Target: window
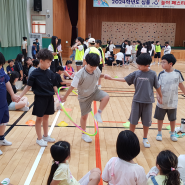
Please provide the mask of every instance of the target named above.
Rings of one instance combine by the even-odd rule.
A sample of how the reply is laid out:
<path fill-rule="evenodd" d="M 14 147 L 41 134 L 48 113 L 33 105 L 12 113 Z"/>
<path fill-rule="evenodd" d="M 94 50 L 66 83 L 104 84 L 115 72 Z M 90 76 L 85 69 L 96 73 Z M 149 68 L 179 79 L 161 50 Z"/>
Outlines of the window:
<path fill-rule="evenodd" d="M 44 15 L 32 15 L 32 33 L 37 33 L 46 34 L 46 16 Z"/>

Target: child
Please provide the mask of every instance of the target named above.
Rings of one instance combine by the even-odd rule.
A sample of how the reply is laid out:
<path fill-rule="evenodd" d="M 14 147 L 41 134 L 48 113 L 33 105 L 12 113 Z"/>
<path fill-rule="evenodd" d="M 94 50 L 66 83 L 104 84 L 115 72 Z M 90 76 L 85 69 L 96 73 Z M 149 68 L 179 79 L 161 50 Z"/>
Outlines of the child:
<path fill-rule="evenodd" d="M 23 69 L 22 62 L 24 61 L 24 57 L 23 54 L 19 53 L 21 54 L 18 54 L 15 60 L 14 71 L 17 71 L 18 72 L 20 77 L 19 80 L 22 81 L 23 79 Z"/>
<path fill-rule="evenodd" d="M 126 55 L 126 63 L 128 66 L 130 58 L 131 57 L 132 47 L 130 41 L 128 41 L 128 44 L 126 46 L 125 57 Z"/>
<path fill-rule="evenodd" d="M 146 185 L 147 179 L 145 173 L 144 168 L 133 161 L 133 160 L 140 152 L 140 146 L 139 141 L 136 135 L 132 132 L 128 130 L 126 130 L 120 132 L 117 139 L 116 148 L 118 157 L 114 157 L 110 159 L 108 163 L 106 165 L 102 174 L 102 178 L 105 183 L 116 185 L 142 185 Z"/>
<path fill-rule="evenodd" d="M 65 73 L 67 75 L 64 75 L 64 78 L 68 80 L 69 79 L 73 79 L 73 78 L 75 74 L 73 67 L 70 65 L 72 65 L 72 61 L 68 60 L 67 59 L 66 64 L 64 67 Z"/>
<path fill-rule="evenodd" d="M 99 66 L 98 66 L 102 74 L 102 70 L 105 64 L 105 57 L 103 51 L 101 47 L 102 43 L 101 40 L 96 40 L 95 42 L 95 46 L 99 51 L 101 55 L 102 60 L 100 62 Z M 99 78 L 98 85 L 99 88 L 101 88 L 101 78 Z"/>
<path fill-rule="evenodd" d="M 33 42 L 32 51 L 32 55 L 33 59 L 36 59 L 36 56 L 37 46 L 36 42 Z"/>
<path fill-rule="evenodd" d="M 9 77 L 4 71 L 3 66 L 5 63 L 5 59 L 2 53 L 0 51 L 0 146 L 8 146 L 12 145 L 12 143 L 6 140 L 4 135 L 6 127 L 9 121 L 9 113 L 7 101 L 6 94 L 7 96 L 7 91 L 8 91 L 11 97 L 12 101 L 18 102 L 19 101 L 19 97 L 18 96 L 14 94 L 13 90 L 9 81 Z M 1 150 L 0 151 L 0 155 L 2 155 L 3 154 Z"/>
<path fill-rule="evenodd" d="M 158 66 L 160 64 L 161 52 L 161 46 L 159 41 L 156 41 L 155 49 L 154 62 L 155 64 L 155 59 L 158 58 Z"/>
<path fill-rule="evenodd" d="M 28 57 L 24 60 L 23 73 L 23 84 L 27 84 L 29 69 L 30 69 L 32 65 L 32 61 L 30 57 Z"/>
<path fill-rule="evenodd" d="M 58 60 L 60 65 L 63 66 L 62 59 L 62 53 L 63 49 L 62 51 L 61 39 L 58 39 L 57 48 L 58 52 L 59 52 L 58 56 Z M 58 67 L 57 65 L 56 68 Z"/>
<path fill-rule="evenodd" d="M 18 103 L 12 101 L 11 98 L 11 97 L 8 91 L 7 92 L 7 99 L 8 107 L 9 111 L 13 111 L 17 110 L 22 111 L 29 111 L 29 109 L 28 105 L 29 105 L 27 97 L 23 96 L 25 97 L 22 97 Z M 17 71 L 13 71 L 10 76 L 10 83 L 14 92 L 15 95 L 17 92 L 15 85 L 16 81 L 17 82 L 19 78 L 19 73 Z"/>
<path fill-rule="evenodd" d="M 136 71 L 132 73 L 124 78 L 111 78 L 110 76 L 106 75 L 105 74 L 105 79 L 108 79 L 117 81 L 126 82 L 130 85 L 134 84 L 135 88 L 135 92 L 132 104 L 132 108 L 129 120 L 131 124 L 130 125 L 130 130 L 134 132 L 135 130 L 136 125 L 137 125 L 140 118 L 141 117 L 143 128 L 144 133 L 143 136 L 143 143 L 146 148 L 150 148 L 150 144 L 147 138 L 149 127 L 151 126 L 152 120 L 151 121 L 152 113 L 152 103 L 154 103 L 155 102 L 154 97 L 153 87 L 156 87 L 155 88 L 158 93 L 160 97 L 161 98 L 157 98 L 160 104 L 162 100 L 162 96 L 159 84 L 158 83 L 156 72 L 153 71 L 149 69 L 149 66 L 152 60 L 149 54 L 145 53 L 139 56 L 136 61 L 139 70 Z"/>
<path fill-rule="evenodd" d="M 24 57 L 24 60 L 27 56 L 27 37 L 23 37 L 23 41 L 21 47 L 22 53 Z"/>
<path fill-rule="evenodd" d="M 159 172 L 160 175 L 155 176 L 155 175 L 148 179 L 147 184 L 148 185 L 183 185 L 183 183 L 181 179 L 180 180 L 180 175 L 177 169 L 178 161 L 178 159 L 176 155 L 172 152 L 168 150 L 164 150 L 166 151 L 162 151 L 158 154 L 156 162 L 156 167 L 158 168 Z M 149 173 L 154 174 L 155 174 L 156 169 L 154 168 L 152 169 L 151 169 Z M 155 171 L 154 172 L 154 173 L 151 172 Z"/>
<path fill-rule="evenodd" d="M 155 48 L 154 41 L 151 41 L 152 52 L 151 57 L 153 58 L 155 52 Z M 155 65 L 155 62 L 151 64 L 151 65 Z"/>
<path fill-rule="evenodd" d="M 115 54 L 117 66 L 118 68 L 119 64 L 121 68 L 123 65 L 124 59 L 124 55 L 121 51 L 120 49 L 120 52 L 116 53 L 118 54 Z"/>
<path fill-rule="evenodd" d="M 157 103 L 154 118 L 158 120 L 158 134 L 155 140 L 162 141 L 162 127 L 164 118 L 166 114 L 167 113 L 171 128 L 171 133 L 170 137 L 172 141 L 177 141 L 177 139 L 175 135 L 175 130 L 176 118 L 178 99 L 178 86 L 185 95 L 185 88 L 183 84 L 184 79 L 180 71 L 177 70 L 173 68 L 173 66 L 176 62 L 176 61 L 175 57 L 171 54 L 167 54 L 162 57 L 162 67 L 165 71 L 160 72 L 158 78 L 163 97 L 163 103 L 161 104 Z"/>
<path fill-rule="evenodd" d="M 142 46 L 141 53 L 147 53 L 147 48 L 145 47 L 145 43 L 143 43 Z"/>
<path fill-rule="evenodd" d="M 136 63 L 136 49 L 135 51 L 136 46 L 136 42 L 134 41 L 133 40 L 132 47 L 132 59 L 133 63 Z"/>
<path fill-rule="evenodd" d="M 113 49 L 117 47 L 114 45 L 112 39 L 110 42 L 109 49 L 110 52 L 112 56 L 113 54 Z"/>
<path fill-rule="evenodd" d="M 49 115 L 53 115 L 54 113 L 54 100 L 53 95 L 58 92 L 57 91 L 57 84 L 55 79 L 55 75 L 52 71 L 48 69 L 50 66 L 53 59 L 53 55 L 52 54 L 49 50 L 45 49 L 41 49 L 37 55 L 37 57 L 40 61 L 40 65 L 39 68 L 34 70 L 30 75 L 27 85 L 24 89 L 20 96 L 21 98 L 28 92 L 31 87 L 35 95 L 34 104 L 32 115 L 33 115 L 37 116 L 35 126 L 37 135 L 37 139 L 36 143 L 42 147 L 46 147 L 47 146 L 47 142 L 55 142 L 55 139 L 48 136 L 48 127 Z M 43 122 L 43 126 L 44 134 L 42 138 L 41 129 L 41 125 Z"/>
<path fill-rule="evenodd" d="M 136 58 L 139 57 L 140 53 L 141 55 L 142 43 L 139 41 L 137 41 L 138 44 L 136 48 Z"/>
<path fill-rule="evenodd" d="M 14 62 L 11 58 L 9 61 L 8 59 L 8 64 L 9 64 L 6 68 L 7 73 L 10 74 L 13 70 L 14 72 Z"/>
<path fill-rule="evenodd" d="M 40 44 L 38 40 L 38 38 L 36 38 L 36 45 L 37 49 L 36 52 L 37 54 L 40 50 Z"/>
<path fill-rule="evenodd" d="M 89 172 L 78 182 L 72 175 L 69 168 L 69 160 L 71 152 L 70 149 L 70 145 L 68 142 L 64 141 L 60 141 L 51 146 L 50 152 L 53 159 L 53 163 L 51 169 L 50 174 L 48 178 L 47 185 L 63 185 L 61 184 L 70 185 L 98 185 L 100 178 L 101 173 L 100 169 L 96 168 L 93 169 Z"/>
<path fill-rule="evenodd" d="M 62 80 L 61 75 L 63 74 L 64 70 L 65 69 L 61 66 L 58 66 L 57 68 L 57 72 L 55 73 L 55 77 L 57 84 L 57 88 L 61 87 L 62 86 L 70 86 L 71 84 L 71 82 L 65 81 Z"/>
<path fill-rule="evenodd" d="M 99 90 L 96 84 L 97 84 L 99 78 L 103 78 L 105 76 L 101 72 L 97 66 L 99 66 L 100 61 L 100 57 L 98 54 L 94 53 L 88 53 L 85 59 L 87 64 L 80 71 L 76 73 L 71 85 L 66 93 L 62 98 L 62 102 L 65 102 L 68 96 L 72 91 L 75 88 L 79 89 L 78 90 L 78 98 L 81 110 L 81 118 L 80 122 L 81 124 L 81 128 L 86 131 L 86 124 L 88 116 L 88 113 L 91 112 L 91 105 L 93 101 L 100 101 L 100 106 L 98 111 L 99 112 L 95 114 L 95 118 L 98 122 L 102 123 L 101 114 L 103 110 L 106 106 L 109 100 L 109 96 L 106 92 Z M 92 139 L 87 135 L 82 133 L 82 139 L 86 142 L 92 142 Z"/>
<path fill-rule="evenodd" d="M 39 60 L 37 59 L 36 59 L 32 61 L 33 65 L 32 67 L 31 65 L 31 69 L 30 67 L 28 74 L 28 79 L 29 77 L 32 72 L 33 71 L 38 68 L 39 64 Z"/>
<path fill-rule="evenodd" d="M 73 50 L 74 49 L 76 50 L 75 57 L 75 61 L 77 69 L 77 72 L 82 68 L 83 64 L 84 49 L 83 44 L 83 40 L 80 36 L 79 38 L 78 36 L 76 44 L 74 46 L 73 45 L 71 49 Z"/>
<path fill-rule="evenodd" d="M 70 57 L 70 58 L 73 62 L 75 60 L 76 50 L 73 48 L 71 48 L 73 52 Z M 78 42 L 77 39 L 76 39 L 74 44 Z"/>
<path fill-rule="evenodd" d="M 171 52 L 171 45 L 170 47 L 169 42 L 165 42 L 164 55 L 172 53 Z"/>

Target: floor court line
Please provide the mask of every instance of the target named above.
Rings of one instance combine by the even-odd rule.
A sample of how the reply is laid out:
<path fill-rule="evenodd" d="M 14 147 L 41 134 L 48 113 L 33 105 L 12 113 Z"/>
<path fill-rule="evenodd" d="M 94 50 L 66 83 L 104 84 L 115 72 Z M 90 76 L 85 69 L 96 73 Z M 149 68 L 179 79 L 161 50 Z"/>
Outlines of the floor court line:
<path fill-rule="evenodd" d="M 41 148 L 34 162 L 34 164 L 33 164 L 28 176 L 24 184 L 25 185 L 29 185 L 31 182 L 37 168 L 41 158 L 43 154 L 46 147 L 41 147 Z M 61 112 L 60 109 L 57 113 L 57 114 L 48 133 L 49 137 L 50 136 L 54 128 L 59 116 Z"/>

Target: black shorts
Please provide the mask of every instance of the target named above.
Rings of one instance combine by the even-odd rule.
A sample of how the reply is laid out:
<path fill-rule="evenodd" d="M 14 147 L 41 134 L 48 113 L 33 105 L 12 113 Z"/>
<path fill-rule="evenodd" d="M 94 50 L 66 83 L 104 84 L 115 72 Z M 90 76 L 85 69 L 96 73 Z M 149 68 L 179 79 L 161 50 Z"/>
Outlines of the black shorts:
<path fill-rule="evenodd" d="M 154 56 L 154 50 L 152 50 L 152 55 L 150 56 Z"/>
<path fill-rule="evenodd" d="M 126 57 L 131 57 L 131 54 L 125 54 Z"/>
<path fill-rule="evenodd" d="M 164 118 L 166 114 L 166 112 L 169 120 L 170 121 L 175 121 L 176 119 L 177 109 L 164 109 L 160 108 L 157 106 L 156 105 L 155 115 L 154 113 L 154 118 L 158 120 L 164 120 Z"/>
<path fill-rule="evenodd" d="M 155 53 L 154 59 L 155 58 L 161 58 L 161 52 L 159 52 Z"/>
<path fill-rule="evenodd" d="M 54 99 L 53 95 L 51 96 L 43 96 L 35 95 L 34 101 L 34 105 L 32 115 L 36 115 L 38 117 L 43 117 L 45 115 L 53 115 L 54 113 Z"/>
<path fill-rule="evenodd" d="M 98 66 L 101 72 L 102 72 L 103 64 L 99 64 L 99 66 Z"/>
<path fill-rule="evenodd" d="M 83 66 L 83 62 L 76 62 L 76 66 Z"/>

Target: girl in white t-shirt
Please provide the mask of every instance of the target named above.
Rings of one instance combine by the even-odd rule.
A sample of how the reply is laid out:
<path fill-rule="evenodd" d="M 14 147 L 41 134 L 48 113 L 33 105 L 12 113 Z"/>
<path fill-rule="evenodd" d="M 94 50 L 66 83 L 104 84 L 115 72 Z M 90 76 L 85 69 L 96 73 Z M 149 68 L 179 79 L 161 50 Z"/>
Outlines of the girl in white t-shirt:
<path fill-rule="evenodd" d="M 91 185 L 98 185 L 100 178 L 101 173 L 100 169 L 96 168 L 93 169 L 89 172 L 79 181 L 76 180 L 72 175 L 70 171 L 69 166 L 68 160 L 70 157 L 70 145 L 68 142 L 64 141 L 60 141 L 51 146 L 51 147 L 50 151 L 53 159 L 53 163 L 51 169 L 50 174 L 48 178 L 47 185 Z"/>
<path fill-rule="evenodd" d="M 117 47 L 113 44 L 113 41 L 110 41 L 109 50 L 112 56 L 113 54 L 113 49 Z"/>
<path fill-rule="evenodd" d="M 121 51 L 120 49 L 120 52 L 119 52 L 115 55 L 116 59 L 117 67 L 120 65 L 121 68 L 123 65 L 124 59 L 124 55 Z"/>
<path fill-rule="evenodd" d="M 110 159 L 106 165 L 102 174 L 102 178 L 104 182 L 108 183 L 110 185 L 146 185 L 147 181 L 146 175 L 143 167 L 135 163 L 133 160 L 140 152 L 140 146 L 139 141 L 137 137 L 133 132 L 129 130 L 124 130 L 126 131 L 121 131 L 119 135 L 118 136 L 116 145 L 117 153 L 118 157 L 114 157 Z"/>
<path fill-rule="evenodd" d="M 125 53 L 126 59 L 126 64 L 129 64 L 129 62 L 132 52 L 132 47 L 130 41 L 128 41 L 128 45 L 126 45 L 126 49 Z"/>
<path fill-rule="evenodd" d="M 143 43 L 142 46 L 141 53 L 147 53 L 147 48 L 145 47 L 146 43 Z"/>

